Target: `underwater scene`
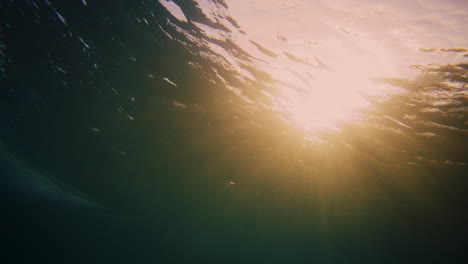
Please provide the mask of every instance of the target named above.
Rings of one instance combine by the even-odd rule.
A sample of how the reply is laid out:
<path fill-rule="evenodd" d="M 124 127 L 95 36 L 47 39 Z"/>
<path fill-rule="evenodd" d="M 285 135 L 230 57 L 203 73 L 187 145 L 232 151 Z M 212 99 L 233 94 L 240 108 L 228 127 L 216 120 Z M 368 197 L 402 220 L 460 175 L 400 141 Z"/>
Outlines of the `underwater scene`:
<path fill-rule="evenodd" d="M 468 213 L 468 2 L 464 0 L 397 0 L 393 1 L 309 0 L 5 0 L 0 2 L 0 178 L 2 263 L 413 263 L 465 263 L 468 259 Z"/>

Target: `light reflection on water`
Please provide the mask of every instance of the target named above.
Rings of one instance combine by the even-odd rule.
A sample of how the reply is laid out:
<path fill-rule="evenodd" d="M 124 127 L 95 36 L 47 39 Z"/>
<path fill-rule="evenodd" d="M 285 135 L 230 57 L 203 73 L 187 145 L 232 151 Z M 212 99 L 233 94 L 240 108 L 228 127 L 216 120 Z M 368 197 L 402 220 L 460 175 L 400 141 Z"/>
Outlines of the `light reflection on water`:
<path fill-rule="evenodd" d="M 385 77 L 409 77 L 418 74 L 407 67 L 412 64 L 423 64 L 436 61 L 445 62 L 462 62 L 464 57 L 447 53 L 445 57 L 429 52 L 435 50 L 420 48 L 425 46 L 450 45 L 465 45 L 466 41 L 462 36 L 465 29 L 461 26 L 451 32 L 450 38 L 445 37 L 445 44 L 437 34 L 450 31 L 445 23 L 463 24 L 466 19 L 460 21 L 460 3 L 454 1 L 442 4 L 432 2 L 407 4 L 401 2 L 377 4 L 359 5 L 344 0 L 330 4 L 319 2 L 296 1 L 289 3 L 282 1 L 271 1 L 267 3 L 260 0 L 248 2 L 238 1 L 229 2 L 228 14 L 233 15 L 243 30 L 234 30 L 228 34 L 218 29 L 202 27 L 211 38 L 232 41 L 251 56 L 248 64 L 263 72 L 263 76 L 254 75 L 244 67 L 246 60 L 227 50 L 219 53 L 228 60 L 242 78 L 267 82 L 271 89 L 262 91 L 268 96 L 270 101 L 265 105 L 278 113 L 285 121 L 311 135 L 328 130 L 337 130 L 343 124 L 360 120 L 364 109 L 371 107 L 368 97 L 385 97 L 385 93 L 402 92 L 400 90 L 374 80 Z M 438 10 L 438 5 L 445 8 L 439 15 L 445 16 L 446 21 L 438 27 L 433 27 L 435 37 L 416 34 L 422 30 L 428 30 L 429 21 L 422 23 L 430 10 Z M 208 14 L 225 14 L 224 10 L 207 5 L 203 0 L 200 4 Z M 395 10 L 399 11 L 397 20 L 388 19 Z M 219 52 L 219 46 L 211 45 L 214 51 Z M 439 49 L 442 53 L 450 49 Z"/>
<path fill-rule="evenodd" d="M 275 97 L 275 107 L 286 114 L 288 122 L 312 134 L 316 131 L 323 131 L 328 129 L 337 130 L 341 124 L 358 121 L 361 116 L 361 111 L 372 106 L 365 97 L 383 95 L 387 86 L 378 83 L 371 80 L 379 75 L 372 75 L 369 69 L 376 69 L 371 67 L 361 67 L 367 65 L 354 61 L 355 65 L 341 69 L 332 70 L 328 72 L 322 72 L 316 75 L 313 80 L 308 80 L 306 85 L 300 87 L 289 85 L 278 85 Z"/>

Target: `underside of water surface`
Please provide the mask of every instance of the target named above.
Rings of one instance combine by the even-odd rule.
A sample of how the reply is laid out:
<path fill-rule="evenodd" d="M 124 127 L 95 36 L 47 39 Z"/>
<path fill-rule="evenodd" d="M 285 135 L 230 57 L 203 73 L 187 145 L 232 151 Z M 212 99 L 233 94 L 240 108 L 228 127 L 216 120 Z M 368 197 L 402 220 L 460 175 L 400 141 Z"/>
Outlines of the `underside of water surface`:
<path fill-rule="evenodd" d="M 468 48 L 468 5 L 462 1 L 395 1 L 389 4 L 370 1 L 264 1 L 184 0 L 106 1 L 91 0 L 57 1 L 9 1 L 0 2 L 0 185 L 2 237 L 9 263 L 230 263 L 463 263 L 467 258 L 464 248 L 468 202 L 466 192 L 468 169 Z"/>

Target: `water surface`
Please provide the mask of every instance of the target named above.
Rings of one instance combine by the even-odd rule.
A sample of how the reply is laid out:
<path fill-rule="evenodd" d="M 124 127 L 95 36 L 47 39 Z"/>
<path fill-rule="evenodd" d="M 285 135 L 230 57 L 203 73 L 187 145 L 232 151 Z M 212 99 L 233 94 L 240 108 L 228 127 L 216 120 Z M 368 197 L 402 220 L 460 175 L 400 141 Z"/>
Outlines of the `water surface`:
<path fill-rule="evenodd" d="M 389 4 L 371 1 L 260 1 L 77 1 L 10 1 L 0 4 L 0 121 L 1 189 L 8 250 L 20 262 L 33 259 L 45 262 L 182 263 L 214 262 L 231 263 L 428 263 L 461 263 L 466 257 L 463 248 L 467 202 L 465 191 L 468 161 L 465 152 L 468 140 L 467 106 L 467 9 L 465 1 L 395 1 Z"/>

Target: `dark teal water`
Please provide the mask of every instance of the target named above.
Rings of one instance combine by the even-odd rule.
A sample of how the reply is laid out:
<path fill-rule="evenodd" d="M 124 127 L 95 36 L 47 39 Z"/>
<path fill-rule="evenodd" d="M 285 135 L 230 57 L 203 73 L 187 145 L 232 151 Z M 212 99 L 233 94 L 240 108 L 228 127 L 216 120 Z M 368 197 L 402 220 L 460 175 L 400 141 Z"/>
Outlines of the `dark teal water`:
<path fill-rule="evenodd" d="M 320 133 L 318 141 L 310 141 L 304 131 L 289 125 L 282 113 L 272 110 L 272 99 L 268 96 L 277 81 L 275 77 L 253 66 L 256 58 L 227 38 L 222 40 L 207 36 L 193 21 L 233 35 L 232 27 L 242 30 L 233 17 L 225 16 L 214 22 L 192 1 L 176 1 L 191 24 L 177 20 L 157 1 L 80 1 L 7 1 L 0 3 L 0 133 L 1 195 L 3 256 L 11 263 L 226 263 L 463 263 L 468 201 L 466 193 L 468 159 L 466 153 L 468 140 L 467 113 L 468 64 L 421 66 L 420 75 L 411 80 L 384 76 L 375 82 L 401 87 L 406 93 L 389 95 L 385 101 L 368 98 L 372 104 L 360 122 L 343 125 L 340 130 Z M 254 79 L 244 79 L 236 68 L 209 47 L 212 43 L 242 62 L 242 66 Z M 227 4 L 222 1 L 213 1 L 224 14 L 229 14 Z M 241 91 L 242 97 L 233 92 L 232 86 Z"/>

